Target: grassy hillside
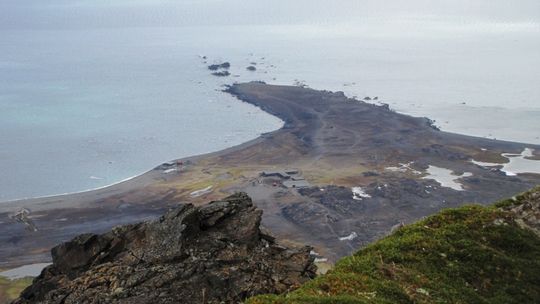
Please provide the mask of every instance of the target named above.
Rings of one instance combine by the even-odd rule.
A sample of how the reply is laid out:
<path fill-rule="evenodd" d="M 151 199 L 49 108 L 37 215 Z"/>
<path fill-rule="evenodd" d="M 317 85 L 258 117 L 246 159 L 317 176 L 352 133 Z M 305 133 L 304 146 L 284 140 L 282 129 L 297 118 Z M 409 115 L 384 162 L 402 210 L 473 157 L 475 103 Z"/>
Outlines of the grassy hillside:
<path fill-rule="evenodd" d="M 8 303 L 17 298 L 22 290 L 28 286 L 32 282 L 32 278 L 26 278 L 15 280 L 10 280 L 6 278 L 0 276 L 0 304 Z"/>
<path fill-rule="evenodd" d="M 250 304 L 283 303 L 491 303 L 540 303 L 540 237 L 524 225 L 523 214 L 539 223 L 540 187 L 514 198 L 501 202 L 492 207 L 470 206 L 445 210 L 424 220 L 402 228 L 391 235 L 339 261 L 333 270 L 304 285 L 299 289 L 283 296 L 268 295 L 255 297 L 246 302 Z"/>

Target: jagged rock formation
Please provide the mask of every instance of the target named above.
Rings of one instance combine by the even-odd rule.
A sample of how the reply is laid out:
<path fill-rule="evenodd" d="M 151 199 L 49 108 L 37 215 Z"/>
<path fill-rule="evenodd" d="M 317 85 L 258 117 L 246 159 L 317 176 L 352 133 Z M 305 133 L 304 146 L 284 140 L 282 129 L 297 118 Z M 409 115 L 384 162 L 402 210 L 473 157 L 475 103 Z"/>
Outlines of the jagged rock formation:
<path fill-rule="evenodd" d="M 261 211 L 255 208 L 247 194 L 236 194 L 221 201 L 212 202 L 204 206 L 183 205 L 167 213 L 156 221 L 116 227 L 112 231 L 102 235 L 88 234 L 79 236 L 52 249 L 53 264 L 45 269 L 14 303 L 237 303 L 249 296 L 265 293 L 280 293 L 291 290 L 314 276 L 316 269 L 309 254 L 310 247 L 290 249 L 277 245 L 273 237 L 260 231 Z"/>

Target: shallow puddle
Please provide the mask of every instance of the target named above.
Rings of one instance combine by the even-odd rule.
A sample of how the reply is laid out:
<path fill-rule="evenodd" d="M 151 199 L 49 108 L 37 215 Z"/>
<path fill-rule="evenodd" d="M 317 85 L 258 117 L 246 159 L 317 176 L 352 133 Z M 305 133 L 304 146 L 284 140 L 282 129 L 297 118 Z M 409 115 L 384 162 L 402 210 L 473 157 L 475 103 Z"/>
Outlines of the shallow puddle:
<path fill-rule="evenodd" d="M 534 150 L 529 148 L 525 148 L 521 154 L 505 153 L 501 154 L 502 156 L 507 158 L 510 161 L 507 163 L 495 163 L 483 162 L 472 160 L 470 161 L 477 165 L 484 167 L 501 167 L 501 171 L 505 173 L 508 176 L 514 176 L 521 173 L 533 173 L 540 174 L 540 160 L 534 160 L 526 158 L 528 157 L 532 157 Z"/>
<path fill-rule="evenodd" d="M 426 171 L 428 175 L 423 177 L 423 179 L 432 179 L 436 181 L 442 185 L 440 186 L 451 188 L 455 190 L 461 191 L 465 190 L 459 180 L 460 178 L 472 176 L 472 173 L 466 172 L 461 175 L 456 175 L 452 170 L 434 166 L 430 165 Z"/>

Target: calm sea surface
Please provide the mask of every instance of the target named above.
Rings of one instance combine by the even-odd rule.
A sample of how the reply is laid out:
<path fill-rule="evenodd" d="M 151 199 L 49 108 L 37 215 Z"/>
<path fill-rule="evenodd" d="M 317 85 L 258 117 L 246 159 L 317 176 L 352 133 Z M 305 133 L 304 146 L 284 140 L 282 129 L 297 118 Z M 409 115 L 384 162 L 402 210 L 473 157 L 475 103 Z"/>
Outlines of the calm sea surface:
<path fill-rule="evenodd" d="M 348 96 L 376 96 L 397 111 L 433 118 L 442 129 L 472 135 L 540 144 L 540 2 L 476 1 L 441 1 L 435 5 L 428 1 L 388 2 L 383 6 L 377 1 L 342 1 L 329 7 L 328 1 L 226 1 L 107 1 L 56 0 L 44 1 L 2 0 L 0 4 L 0 201 L 78 191 L 104 186 L 144 172 L 167 160 L 218 150 L 244 142 L 281 126 L 280 120 L 220 92 L 222 85 L 238 81 L 260 80 L 280 84 L 304 83 L 314 88 L 344 91 Z M 230 61 L 232 77 L 220 78 L 209 75 L 202 56 L 207 56 L 207 64 Z M 258 70 L 250 73 L 245 68 L 253 62 Z"/>

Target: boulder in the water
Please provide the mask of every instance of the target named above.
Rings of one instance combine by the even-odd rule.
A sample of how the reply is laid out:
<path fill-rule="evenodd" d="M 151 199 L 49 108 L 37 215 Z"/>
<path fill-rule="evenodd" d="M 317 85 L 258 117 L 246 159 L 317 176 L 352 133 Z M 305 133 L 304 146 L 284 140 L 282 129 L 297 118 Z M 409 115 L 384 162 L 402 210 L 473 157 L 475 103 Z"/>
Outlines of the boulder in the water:
<path fill-rule="evenodd" d="M 228 71 L 219 71 L 212 73 L 212 75 L 220 77 L 225 77 L 230 75 L 230 72 Z"/>

